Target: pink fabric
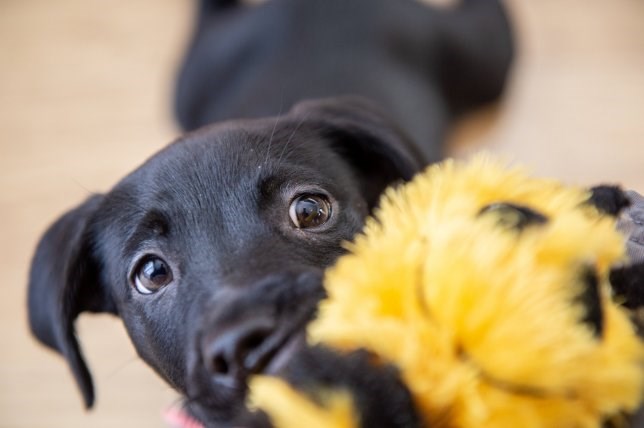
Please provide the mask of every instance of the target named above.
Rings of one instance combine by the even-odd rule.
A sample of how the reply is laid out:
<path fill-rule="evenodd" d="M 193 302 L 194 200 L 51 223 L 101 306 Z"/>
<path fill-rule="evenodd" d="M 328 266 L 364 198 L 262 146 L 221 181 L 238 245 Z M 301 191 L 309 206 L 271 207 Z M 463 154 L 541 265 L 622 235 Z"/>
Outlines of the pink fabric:
<path fill-rule="evenodd" d="M 197 421 L 188 414 L 183 408 L 179 406 L 174 406 L 176 407 L 171 407 L 165 410 L 163 417 L 167 424 L 172 428 L 204 428 L 203 424 Z"/>

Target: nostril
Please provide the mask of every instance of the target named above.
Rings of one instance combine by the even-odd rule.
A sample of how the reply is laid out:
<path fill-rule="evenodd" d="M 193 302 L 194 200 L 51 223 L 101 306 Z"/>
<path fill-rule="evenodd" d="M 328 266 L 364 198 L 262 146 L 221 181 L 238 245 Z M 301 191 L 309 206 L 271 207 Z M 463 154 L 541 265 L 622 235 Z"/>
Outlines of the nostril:
<path fill-rule="evenodd" d="M 202 343 L 202 356 L 206 367 L 217 380 L 227 382 L 235 382 L 246 375 L 261 371 L 263 366 L 266 353 L 271 352 L 266 345 L 267 340 L 275 330 L 273 321 L 266 319 L 245 320 L 214 335 L 207 336 Z"/>
<path fill-rule="evenodd" d="M 229 365 L 226 359 L 223 355 L 215 355 L 212 364 L 212 371 L 214 375 L 224 376 L 228 375 L 229 371 Z"/>

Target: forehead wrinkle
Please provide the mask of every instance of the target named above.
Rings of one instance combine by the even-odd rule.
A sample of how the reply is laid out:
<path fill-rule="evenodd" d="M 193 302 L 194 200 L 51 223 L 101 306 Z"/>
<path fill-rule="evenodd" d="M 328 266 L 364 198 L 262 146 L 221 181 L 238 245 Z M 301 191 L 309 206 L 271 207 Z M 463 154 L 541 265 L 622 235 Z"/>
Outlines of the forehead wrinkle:
<path fill-rule="evenodd" d="M 207 206 L 208 199 L 220 192 L 224 192 L 239 185 L 248 180 L 243 180 L 244 175 L 254 176 L 251 166 L 257 165 L 257 162 L 252 162 L 253 156 L 248 154 L 253 152 L 252 144 L 247 148 L 238 146 L 248 145 L 249 136 L 239 133 L 228 132 L 214 140 L 203 140 L 190 142 L 190 150 L 181 150 L 167 160 L 160 174 L 164 181 L 173 183 L 165 187 L 172 193 L 173 198 L 180 200 L 192 197 L 191 205 L 198 207 Z"/>
<path fill-rule="evenodd" d="M 160 194 L 161 203 L 169 210 L 172 222 L 177 224 L 178 233 L 198 239 L 203 239 L 205 235 L 222 236 L 237 232 L 247 223 L 243 215 L 253 211 L 258 203 L 260 169 L 251 167 L 252 163 L 245 162 L 242 150 L 233 148 L 234 141 L 221 141 L 217 150 L 206 150 L 193 157 L 193 162 L 189 163 L 184 160 L 173 165 L 173 168 L 166 172 L 168 180 L 172 182 L 169 193 Z"/>
<path fill-rule="evenodd" d="M 166 217 L 163 213 L 154 209 L 146 213 L 139 221 L 134 230 L 126 240 L 124 249 L 126 254 L 132 254 L 138 252 L 144 247 L 146 242 L 150 242 L 161 237 L 167 236 L 170 227 Z"/>

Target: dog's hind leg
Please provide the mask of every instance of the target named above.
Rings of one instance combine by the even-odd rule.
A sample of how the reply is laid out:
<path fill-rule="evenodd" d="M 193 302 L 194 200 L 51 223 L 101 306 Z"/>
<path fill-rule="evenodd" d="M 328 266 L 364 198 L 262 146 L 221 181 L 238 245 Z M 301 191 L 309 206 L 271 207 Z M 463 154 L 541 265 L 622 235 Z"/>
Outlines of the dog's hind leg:
<path fill-rule="evenodd" d="M 204 107 L 210 100 L 214 89 L 210 88 L 204 89 L 204 82 L 219 83 L 218 76 L 209 75 L 213 69 L 213 64 L 228 64 L 229 56 L 235 52 L 235 41 L 231 39 L 229 30 L 231 25 L 249 7 L 242 0 L 200 0 L 196 6 L 195 26 L 187 46 L 184 58 L 177 73 L 177 81 L 175 89 L 174 111 L 178 122 L 183 130 L 192 130 L 203 124 L 200 115 Z"/>
<path fill-rule="evenodd" d="M 240 6 L 242 2 L 239 0 L 200 0 L 200 14 L 206 14 L 211 13 L 215 11 L 224 9 L 232 7 Z"/>
<path fill-rule="evenodd" d="M 463 0 L 446 13 L 445 19 L 441 20 L 440 69 L 440 77 L 445 96 L 452 111 L 457 114 L 479 105 L 496 100 L 504 89 L 514 52 L 512 32 L 507 14 L 502 3 L 498 0 Z"/>
<path fill-rule="evenodd" d="M 241 0 L 199 0 L 198 4 L 196 22 L 196 27 L 195 27 L 197 34 L 201 32 L 201 28 L 210 25 L 210 18 L 220 13 L 240 7 L 244 6 L 244 2 Z"/>

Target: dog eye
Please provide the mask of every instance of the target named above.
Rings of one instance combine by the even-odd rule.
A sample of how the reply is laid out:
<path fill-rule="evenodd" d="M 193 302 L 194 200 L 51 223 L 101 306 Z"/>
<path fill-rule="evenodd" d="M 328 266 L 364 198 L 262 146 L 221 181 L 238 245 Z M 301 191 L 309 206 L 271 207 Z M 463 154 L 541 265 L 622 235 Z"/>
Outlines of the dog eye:
<path fill-rule="evenodd" d="M 133 280 L 136 290 L 142 294 L 152 294 L 170 283 L 173 279 L 172 271 L 166 262 L 160 258 L 155 256 L 143 258 L 134 272 L 134 276 Z"/>
<path fill-rule="evenodd" d="M 294 200 L 290 206 L 289 215 L 294 225 L 298 228 L 310 228 L 319 226 L 327 222 L 331 215 L 331 205 L 328 199 L 322 196 L 316 195 L 302 195 Z"/>

